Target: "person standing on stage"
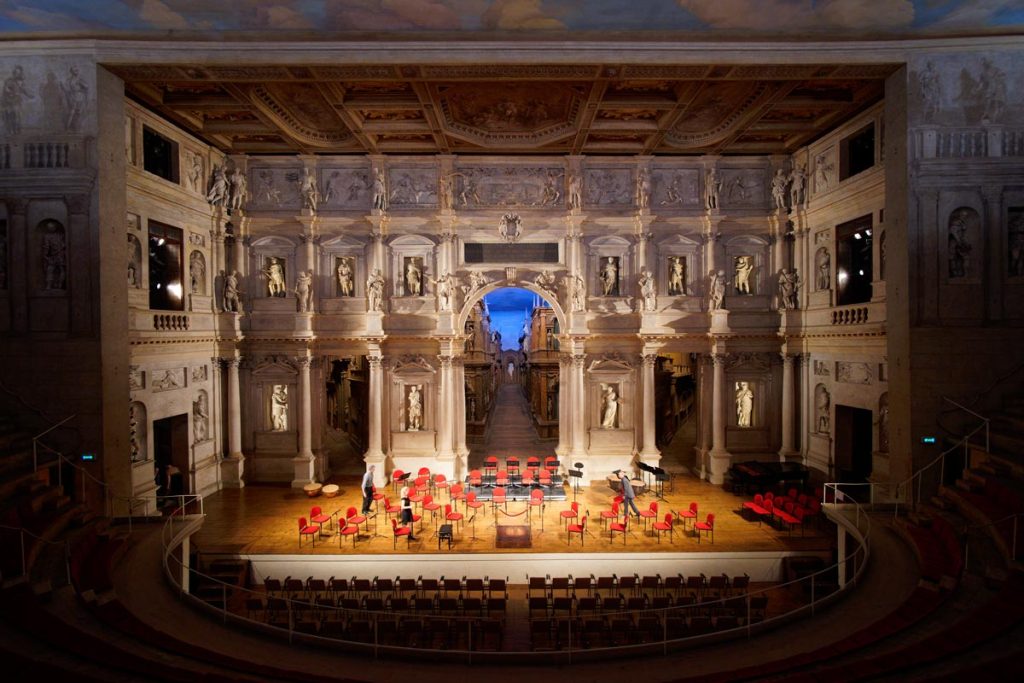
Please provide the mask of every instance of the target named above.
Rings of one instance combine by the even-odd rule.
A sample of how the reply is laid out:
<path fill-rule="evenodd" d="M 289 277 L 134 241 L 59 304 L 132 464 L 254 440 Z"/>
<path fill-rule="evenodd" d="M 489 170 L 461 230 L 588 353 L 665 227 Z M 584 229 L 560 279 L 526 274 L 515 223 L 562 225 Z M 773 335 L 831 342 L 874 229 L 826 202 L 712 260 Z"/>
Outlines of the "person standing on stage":
<path fill-rule="evenodd" d="M 628 475 L 621 470 L 616 470 L 616 474 L 620 477 L 623 500 L 623 504 L 624 516 L 628 518 L 630 506 L 635 513 L 639 520 L 640 513 L 634 501 L 636 495 L 629 479 Z"/>
<path fill-rule="evenodd" d="M 413 534 L 413 510 L 410 498 L 410 490 L 407 485 L 400 490 L 401 505 L 400 520 L 402 525 L 406 525 L 410 528 L 409 541 L 417 540 Z"/>
<path fill-rule="evenodd" d="M 370 465 L 363 477 L 361 487 L 363 496 L 362 513 L 364 516 L 369 512 L 373 499 L 373 476 L 375 469 L 375 465 Z"/>

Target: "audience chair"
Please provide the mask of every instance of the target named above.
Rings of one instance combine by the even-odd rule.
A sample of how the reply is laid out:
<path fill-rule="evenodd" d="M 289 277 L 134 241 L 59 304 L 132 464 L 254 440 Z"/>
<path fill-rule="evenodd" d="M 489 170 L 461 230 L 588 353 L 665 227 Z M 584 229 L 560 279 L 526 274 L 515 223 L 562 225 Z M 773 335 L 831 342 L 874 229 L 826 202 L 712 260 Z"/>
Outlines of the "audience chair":
<path fill-rule="evenodd" d="M 450 484 L 447 480 L 444 474 L 435 474 L 433 478 L 433 485 L 435 492 L 443 490 L 448 490 L 450 495 Z"/>
<path fill-rule="evenodd" d="M 483 468 L 486 474 L 489 470 L 491 475 L 497 473 L 498 462 L 498 458 L 492 455 L 484 458 Z"/>
<path fill-rule="evenodd" d="M 314 524 L 318 526 L 322 536 L 322 528 L 324 523 L 329 523 L 333 526 L 332 516 L 322 512 L 322 508 L 319 506 L 312 506 L 310 513 L 310 525 Z"/>
<path fill-rule="evenodd" d="M 397 504 L 392 504 L 389 498 L 384 498 L 385 514 L 386 516 L 395 515 L 400 515 L 401 510 L 401 506 Z"/>
<path fill-rule="evenodd" d="M 708 513 L 705 522 L 697 522 L 695 525 L 695 529 L 698 539 L 699 544 L 700 542 L 702 532 L 707 532 L 710 537 L 712 545 L 714 541 L 714 525 L 715 517 L 714 513 Z"/>
<path fill-rule="evenodd" d="M 577 519 L 579 515 L 578 512 L 579 503 L 577 501 L 573 501 L 570 505 L 569 509 L 560 512 L 560 519 L 568 523 L 568 520 L 573 520 Z"/>
<path fill-rule="evenodd" d="M 426 494 L 423 499 L 421 509 L 425 515 L 428 511 L 431 515 L 431 520 L 432 526 L 436 527 L 436 513 L 440 511 L 441 507 L 439 503 L 434 502 L 432 494 Z"/>
<path fill-rule="evenodd" d="M 302 539 L 304 536 L 308 536 L 312 541 L 314 547 L 316 538 L 320 531 L 319 527 L 307 523 L 307 518 L 303 517 L 298 518 L 299 538 L 299 545 L 301 549 Z"/>
<path fill-rule="evenodd" d="M 665 514 L 664 521 L 660 522 L 653 522 L 652 527 L 657 534 L 659 545 L 661 538 L 661 533 L 665 531 L 669 532 L 670 536 L 670 543 L 674 542 L 673 539 L 673 516 L 671 512 Z"/>
<path fill-rule="evenodd" d="M 397 539 L 401 536 L 406 537 L 407 545 L 409 548 L 410 538 L 412 531 L 411 526 L 403 526 L 399 527 L 396 519 L 392 518 L 391 523 L 393 531 L 393 549 L 397 547 Z"/>
<path fill-rule="evenodd" d="M 571 536 L 575 533 L 579 534 L 581 542 L 581 548 L 584 543 L 584 536 L 586 529 L 587 517 L 583 516 L 578 524 L 574 523 L 567 524 L 567 545 L 571 544 Z"/>
<path fill-rule="evenodd" d="M 482 485 L 482 476 L 480 470 L 474 469 L 469 472 L 468 478 L 468 482 L 469 486 L 474 487 L 478 487 Z"/>

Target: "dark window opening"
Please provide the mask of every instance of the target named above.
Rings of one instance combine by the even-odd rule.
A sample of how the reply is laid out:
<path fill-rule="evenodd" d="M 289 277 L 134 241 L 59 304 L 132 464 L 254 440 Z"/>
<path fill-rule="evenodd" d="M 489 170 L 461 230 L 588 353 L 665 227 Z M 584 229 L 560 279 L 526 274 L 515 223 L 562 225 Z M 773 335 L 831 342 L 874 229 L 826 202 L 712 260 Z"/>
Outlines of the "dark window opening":
<path fill-rule="evenodd" d="M 837 292 L 837 306 L 870 302 L 872 295 L 873 266 L 872 251 L 872 217 L 868 215 L 840 225 L 836 229 L 837 244 L 836 248 L 837 260 L 836 282 Z"/>
<path fill-rule="evenodd" d="M 845 180 L 871 168 L 875 163 L 875 128 L 873 123 L 841 141 L 840 149 L 840 180 Z"/>
<path fill-rule="evenodd" d="M 177 144 L 165 137 L 144 126 L 143 131 L 143 164 L 144 170 L 174 183 L 178 183 L 178 163 Z"/>
<path fill-rule="evenodd" d="M 150 308 L 156 310 L 170 310 L 179 311 L 184 310 L 184 302 L 182 281 L 183 271 L 183 230 L 150 220 L 148 241 L 149 263 L 149 300 Z"/>

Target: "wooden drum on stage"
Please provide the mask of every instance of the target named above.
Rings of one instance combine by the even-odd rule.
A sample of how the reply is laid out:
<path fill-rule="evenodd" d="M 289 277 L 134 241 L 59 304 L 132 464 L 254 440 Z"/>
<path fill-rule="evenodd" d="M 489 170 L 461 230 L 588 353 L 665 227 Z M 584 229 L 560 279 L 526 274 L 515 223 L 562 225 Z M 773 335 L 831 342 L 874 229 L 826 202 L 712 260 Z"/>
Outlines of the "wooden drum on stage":
<path fill-rule="evenodd" d="M 634 492 L 634 494 L 638 496 L 645 492 L 646 488 L 645 482 L 641 479 L 631 479 L 630 482 Z"/>
<path fill-rule="evenodd" d="M 312 482 L 305 485 L 303 488 L 308 497 L 313 498 L 319 496 L 323 487 L 322 488 L 322 484 L 316 482 Z"/>
<path fill-rule="evenodd" d="M 323 496 L 327 498 L 332 498 L 337 496 L 339 492 L 339 486 L 335 484 L 330 484 L 323 486 L 322 491 Z"/>

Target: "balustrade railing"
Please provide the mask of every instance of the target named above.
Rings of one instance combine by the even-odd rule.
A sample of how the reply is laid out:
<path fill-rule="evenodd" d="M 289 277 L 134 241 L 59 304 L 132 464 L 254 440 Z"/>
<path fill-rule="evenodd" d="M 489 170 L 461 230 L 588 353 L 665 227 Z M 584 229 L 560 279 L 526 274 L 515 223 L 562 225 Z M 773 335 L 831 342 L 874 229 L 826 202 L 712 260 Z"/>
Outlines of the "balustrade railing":
<path fill-rule="evenodd" d="M 831 312 L 831 325 L 837 325 L 858 324 L 867 323 L 869 319 L 869 309 L 865 306 L 857 306 L 848 308 L 836 309 Z"/>
<path fill-rule="evenodd" d="M 154 314 L 153 319 L 154 329 L 163 331 L 167 330 L 180 331 L 186 331 L 190 329 L 190 321 L 189 316 L 180 314 Z"/>

